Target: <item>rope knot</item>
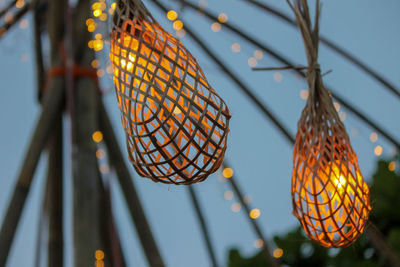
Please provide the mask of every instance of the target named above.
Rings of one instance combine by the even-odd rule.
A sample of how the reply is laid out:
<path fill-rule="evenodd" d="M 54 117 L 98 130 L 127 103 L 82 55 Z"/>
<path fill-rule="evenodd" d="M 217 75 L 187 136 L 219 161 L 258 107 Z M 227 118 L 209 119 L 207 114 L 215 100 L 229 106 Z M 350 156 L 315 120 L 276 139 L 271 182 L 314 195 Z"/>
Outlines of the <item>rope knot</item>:
<path fill-rule="evenodd" d="M 308 74 L 314 72 L 314 71 L 319 72 L 321 71 L 320 67 L 320 63 L 319 65 L 316 61 L 314 64 L 310 64 L 308 68 L 307 74 L 308 72 Z"/>

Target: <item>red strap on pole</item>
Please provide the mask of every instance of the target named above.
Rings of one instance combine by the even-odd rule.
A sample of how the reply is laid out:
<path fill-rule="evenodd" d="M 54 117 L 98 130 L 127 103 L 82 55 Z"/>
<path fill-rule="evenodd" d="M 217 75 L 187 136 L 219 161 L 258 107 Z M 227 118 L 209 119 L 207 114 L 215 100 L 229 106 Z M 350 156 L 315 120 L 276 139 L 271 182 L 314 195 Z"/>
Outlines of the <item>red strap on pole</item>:
<path fill-rule="evenodd" d="M 82 77 L 87 77 L 92 79 L 96 84 L 99 89 L 98 82 L 98 78 L 96 69 L 92 68 L 84 67 L 82 67 L 78 65 L 74 65 L 73 68 L 73 73 L 74 79 Z M 64 66 L 55 66 L 57 67 L 52 67 L 48 72 L 45 84 L 43 91 L 46 92 L 48 88 L 49 84 L 54 77 L 59 76 L 65 76 L 66 74 L 66 67 Z"/>

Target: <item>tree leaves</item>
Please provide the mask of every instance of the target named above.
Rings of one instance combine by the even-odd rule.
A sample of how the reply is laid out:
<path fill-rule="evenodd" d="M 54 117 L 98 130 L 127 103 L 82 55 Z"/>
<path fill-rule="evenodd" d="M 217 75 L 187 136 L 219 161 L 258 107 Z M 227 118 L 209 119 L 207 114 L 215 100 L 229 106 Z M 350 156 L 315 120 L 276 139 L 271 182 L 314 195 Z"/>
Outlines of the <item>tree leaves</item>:
<path fill-rule="evenodd" d="M 347 248 L 337 249 L 327 249 L 309 240 L 300 226 L 284 234 L 275 236 L 274 241 L 275 245 L 283 250 L 283 255 L 280 259 L 283 264 L 290 266 L 302 267 L 317 266 L 363 267 L 370 267 L 389 266 L 375 251 L 364 234 L 353 244 Z M 379 160 L 370 185 L 372 210 L 370 214 L 370 220 L 376 225 L 386 238 L 386 240 L 400 255 L 400 178 L 399 167 L 394 171 L 389 170 L 389 165 L 391 161 L 396 161 L 397 166 L 400 166 L 397 156 L 391 160 Z M 239 250 L 235 249 L 230 249 L 227 267 L 262 267 L 269 266 L 265 261 L 261 251 L 254 255 L 248 258 L 242 256 Z"/>

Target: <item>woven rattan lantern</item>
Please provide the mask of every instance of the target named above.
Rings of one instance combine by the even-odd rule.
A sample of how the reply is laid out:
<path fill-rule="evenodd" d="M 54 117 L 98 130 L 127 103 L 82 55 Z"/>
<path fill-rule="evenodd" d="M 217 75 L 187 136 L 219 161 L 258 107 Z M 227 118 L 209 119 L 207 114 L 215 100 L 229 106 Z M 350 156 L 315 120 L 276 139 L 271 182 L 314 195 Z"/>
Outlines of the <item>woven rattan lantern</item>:
<path fill-rule="evenodd" d="M 210 86 L 196 60 L 180 41 L 164 30 L 153 18 L 141 2 L 137 0 L 119 0 L 116 7 L 111 38 L 111 49 L 110 56 L 114 73 L 114 81 L 119 105 L 122 115 L 122 123 L 126 134 L 128 150 L 131 162 L 139 174 L 158 182 L 178 184 L 190 184 L 202 181 L 219 168 L 222 162 L 226 148 L 230 113 L 226 104 Z"/>
<path fill-rule="evenodd" d="M 310 91 L 309 97 L 298 124 L 298 129 L 293 154 L 294 165 L 292 179 L 292 195 L 293 213 L 300 221 L 307 235 L 313 240 L 326 247 L 344 247 L 350 245 L 363 231 L 367 221 L 370 209 L 369 200 L 369 188 L 363 179 L 358 166 L 357 157 L 352 148 L 348 136 L 329 95 L 323 84 L 317 60 L 318 35 L 310 29 L 311 22 L 309 21 L 307 2 L 301 0 L 302 9 L 295 3 L 294 8 L 299 26 L 303 35 L 310 67 L 307 74 L 307 79 Z"/>

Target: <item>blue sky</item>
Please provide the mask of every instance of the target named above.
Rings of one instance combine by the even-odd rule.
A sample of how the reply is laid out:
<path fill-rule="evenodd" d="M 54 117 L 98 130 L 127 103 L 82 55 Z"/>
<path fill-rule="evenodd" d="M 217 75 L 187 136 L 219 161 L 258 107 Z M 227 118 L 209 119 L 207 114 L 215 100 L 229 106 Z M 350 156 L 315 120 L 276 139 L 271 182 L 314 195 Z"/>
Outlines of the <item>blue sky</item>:
<path fill-rule="evenodd" d="M 232 113 L 231 128 L 226 155 L 244 192 L 251 197 L 251 207 L 261 209 L 261 216 L 257 219 L 268 237 L 286 231 L 299 224 L 291 213 L 290 186 L 292 162 L 292 147 L 276 129 L 200 49 L 186 35 L 182 40 L 199 62 L 210 83 L 228 105 Z M 0 166 L 2 173 L 0 184 L 0 216 L 3 218 L 33 128 L 40 111 L 36 98 L 36 89 L 31 27 L 31 17 L 27 16 L 29 23 L 28 29 L 13 28 L 0 42 L 0 75 L 3 85 L 0 91 Z M 376 1 L 372 0 L 336 1 L 322 1 L 321 34 L 350 51 L 394 84 L 400 86 L 400 24 L 398 17 L 400 2 L 396 0 Z M 305 100 L 300 98 L 300 91 L 306 89 L 306 83 L 289 72 L 281 72 L 282 80 L 276 81 L 274 72 L 252 72 L 248 64 L 248 58 L 258 49 L 223 28 L 220 32 L 214 32 L 209 28 L 212 22 L 188 9 L 182 10 L 172 1 L 162 1 L 175 10 L 225 62 L 241 78 L 245 81 L 262 102 L 269 106 L 294 135 Z M 154 183 L 150 180 L 141 178 L 130 168 L 162 254 L 168 266 L 180 267 L 193 266 L 203 267 L 210 265 L 186 188 Z M 323 70 L 334 70 L 323 79 L 339 94 L 400 140 L 400 100 L 387 91 L 382 86 L 332 51 L 321 45 L 320 50 L 320 63 Z M 225 264 L 228 248 L 239 247 L 247 256 L 257 252 L 254 242 L 257 238 L 250 227 L 243 211 L 237 213 L 231 212 L 231 205 L 237 200 L 224 200 L 224 194 L 229 188 L 227 183 L 219 180 L 220 173 L 216 173 L 196 186 L 212 237 L 219 263 Z M 230 22 L 266 43 L 298 64 L 306 64 L 303 43 L 297 30 L 241 1 L 224 0 L 214 1 L 208 0 L 208 8 L 217 14 L 223 12 L 227 14 Z M 42 198 L 46 160 L 42 156 L 10 256 L 8 266 L 33 266 L 40 209 Z M 367 182 L 373 171 L 377 157 L 373 150 L 378 144 L 384 148 L 381 157 L 391 157 L 394 147 L 380 136 L 375 144 L 368 139 L 373 130 L 345 109 L 341 108 L 347 114 L 344 122 L 354 149 L 358 155 L 360 166 Z M 146 266 L 146 262 L 117 185 L 110 174 L 114 196 L 114 210 L 122 241 L 125 256 L 130 266 Z M 65 142 L 66 155 L 65 159 L 66 217 L 66 266 L 72 266 L 71 207 L 71 163 L 68 137 Z M 114 92 L 109 90 L 104 97 L 125 154 L 124 136 Z M 165 29 L 172 31 L 172 23 L 149 1 L 145 1 L 151 12 Z M 285 1 L 263 0 L 292 17 Z M 257 66 L 282 66 L 277 61 L 264 54 Z M 113 82 L 106 77 L 102 81 L 103 89 L 111 88 Z M 238 53 L 231 52 L 231 44 L 238 42 L 242 50 Z M 97 55 L 101 62 L 105 62 L 108 58 L 106 51 Z M 70 123 L 66 120 L 66 132 Z"/>

